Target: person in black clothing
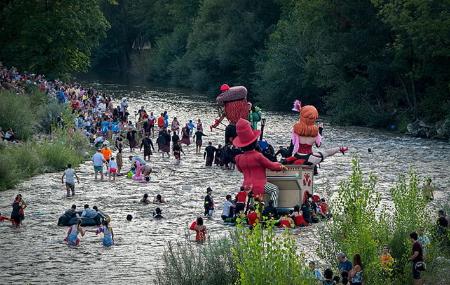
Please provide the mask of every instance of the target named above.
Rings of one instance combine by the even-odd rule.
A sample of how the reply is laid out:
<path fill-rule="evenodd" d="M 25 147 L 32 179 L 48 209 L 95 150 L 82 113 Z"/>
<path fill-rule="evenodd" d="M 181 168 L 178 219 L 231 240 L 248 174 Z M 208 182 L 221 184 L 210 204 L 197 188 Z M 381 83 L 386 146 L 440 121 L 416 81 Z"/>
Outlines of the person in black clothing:
<path fill-rule="evenodd" d="M 155 212 L 153 212 L 153 219 L 163 219 L 164 217 L 162 215 L 162 211 L 159 207 L 155 209 Z"/>
<path fill-rule="evenodd" d="M 129 141 L 130 151 L 131 152 L 133 152 L 133 149 L 136 148 L 137 145 L 136 136 L 137 131 L 133 129 L 133 130 L 127 132 L 127 140 Z"/>
<path fill-rule="evenodd" d="M 159 132 L 159 135 L 157 139 L 158 148 L 161 153 L 162 151 L 162 157 L 164 157 L 164 153 L 166 153 L 169 158 L 170 156 L 170 143 L 171 139 L 170 134 L 168 134 L 167 130 L 163 129 Z"/>
<path fill-rule="evenodd" d="M 197 130 L 194 135 L 193 138 L 195 139 L 196 143 L 196 154 L 199 154 L 201 149 L 202 143 L 202 136 L 208 136 L 204 134 L 201 130 Z"/>
<path fill-rule="evenodd" d="M 222 155 L 223 151 L 222 146 L 220 143 L 216 149 L 215 157 L 214 162 L 215 165 L 218 166 L 223 166 L 222 159 Z"/>
<path fill-rule="evenodd" d="M 170 155 L 170 149 L 171 139 L 170 130 L 165 130 L 163 133 L 164 140 L 165 144 L 164 149 L 167 149 L 167 154 L 169 158 Z"/>
<path fill-rule="evenodd" d="M 229 165 L 232 160 L 231 150 L 231 146 L 230 144 L 226 144 L 222 149 L 222 154 L 221 158 L 222 166 L 223 166 L 228 169 L 229 169 Z"/>
<path fill-rule="evenodd" d="M 289 154 L 289 150 L 286 148 L 282 146 L 279 146 L 279 150 L 274 155 L 277 159 L 278 155 L 281 155 L 282 159 L 284 159 L 290 156 Z"/>
<path fill-rule="evenodd" d="M 272 200 L 270 200 L 267 207 L 265 207 L 262 213 L 263 217 L 265 217 L 269 219 L 273 218 L 276 219 L 278 215 L 277 210 L 274 206 L 274 201 Z"/>
<path fill-rule="evenodd" d="M 172 136 L 172 145 L 174 145 L 178 144 L 178 143 L 180 139 L 177 133 L 175 131 Z"/>
<path fill-rule="evenodd" d="M 415 231 L 410 234 L 410 238 L 412 242 L 412 256 L 408 259 L 413 262 L 412 269 L 412 273 L 415 285 L 419 285 L 423 284 L 422 282 L 421 275 L 421 271 L 425 270 L 423 262 L 423 249 L 421 245 L 418 241 L 418 235 Z"/>
<path fill-rule="evenodd" d="M 205 148 L 204 155 L 204 159 L 206 159 L 206 166 L 212 166 L 213 160 L 214 162 L 214 157 L 216 150 L 216 149 L 213 145 L 212 147 L 212 142 L 209 142 L 207 147 Z"/>
<path fill-rule="evenodd" d="M 148 119 L 145 119 L 143 124 L 143 128 L 145 136 L 150 136 L 151 134 L 151 127 Z"/>
<path fill-rule="evenodd" d="M 311 212 L 312 210 L 307 200 L 306 202 L 302 204 L 301 208 L 302 214 L 306 222 L 310 223 L 308 224 L 312 223 Z"/>
<path fill-rule="evenodd" d="M 144 139 L 143 137 L 140 147 L 140 151 L 141 151 L 143 146 L 144 148 L 144 160 L 148 160 L 146 159 L 147 157 L 149 161 L 152 154 L 152 148 L 154 152 L 154 146 L 152 141 L 148 134 Z"/>
<path fill-rule="evenodd" d="M 447 236 L 448 222 L 448 218 L 447 220 L 446 214 L 444 210 L 439 210 L 438 212 L 438 216 L 439 216 L 437 221 L 438 231 L 439 236 Z"/>
<path fill-rule="evenodd" d="M 212 195 L 212 190 L 209 186 L 207 189 L 207 194 L 205 197 L 204 208 L 205 210 L 204 215 L 209 217 L 213 217 L 212 216 L 214 209 L 214 203 L 211 193 Z"/>

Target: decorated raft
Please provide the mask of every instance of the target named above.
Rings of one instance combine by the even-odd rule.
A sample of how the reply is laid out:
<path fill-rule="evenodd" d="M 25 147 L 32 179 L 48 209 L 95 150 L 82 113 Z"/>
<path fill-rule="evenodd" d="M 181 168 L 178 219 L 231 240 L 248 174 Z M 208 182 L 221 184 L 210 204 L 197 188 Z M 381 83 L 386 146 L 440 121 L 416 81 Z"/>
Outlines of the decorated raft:
<path fill-rule="evenodd" d="M 314 178 L 314 166 L 298 165 L 286 165 L 287 170 L 281 172 L 268 170 L 266 171 L 267 181 L 272 184 L 278 187 L 278 194 L 275 203 L 280 213 L 287 212 L 292 209 L 296 205 L 300 205 L 305 202 L 308 197 L 308 194 L 313 194 Z M 274 199 L 274 197 L 265 193 L 264 198 L 266 205 L 270 199 Z"/>

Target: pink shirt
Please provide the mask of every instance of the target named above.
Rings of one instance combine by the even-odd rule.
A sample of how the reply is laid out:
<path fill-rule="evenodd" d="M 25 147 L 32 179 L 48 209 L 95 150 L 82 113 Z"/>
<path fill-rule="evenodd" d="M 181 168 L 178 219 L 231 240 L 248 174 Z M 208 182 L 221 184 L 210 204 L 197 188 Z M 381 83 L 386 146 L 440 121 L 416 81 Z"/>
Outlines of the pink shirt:
<path fill-rule="evenodd" d="M 256 150 L 252 150 L 236 156 L 236 165 L 238 170 L 243 173 L 244 177 L 243 186 L 246 187 L 253 185 L 253 193 L 256 195 L 260 195 L 264 194 L 264 187 L 267 181 L 266 174 L 266 169 L 269 169 L 273 171 L 282 171 L 282 165 L 277 162 L 273 162 L 268 159 L 262 154 Z"/>

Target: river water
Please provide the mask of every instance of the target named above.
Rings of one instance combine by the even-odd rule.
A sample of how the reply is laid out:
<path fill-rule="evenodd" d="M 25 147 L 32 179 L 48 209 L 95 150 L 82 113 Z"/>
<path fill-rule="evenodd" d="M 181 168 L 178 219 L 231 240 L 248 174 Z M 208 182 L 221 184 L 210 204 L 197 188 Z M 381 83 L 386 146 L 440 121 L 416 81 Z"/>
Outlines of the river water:
<path fill-rule="evenodd" d="M 187 225 L 203 212 L 203 199 L 208 186 L 212 187 L 216 205 L 215 219 L 206 221 L 211 238 L 220 237 L 228 228 L 220 222 L 221 205 L 226 193 L 234 194 L 238 189 L 242 176 L 239 172 L 204 167 L 203 155 L 195 155 L 195 146 L 184 147 L 185 154 L 180 165 L 175 164 L 173 158 L 163 158 L 157 153 L 153 155 L 151 163 L 156 171 L 150 183 L 144 184 L 120 177 L 114 182 L 94 182 L 92 162 L 87 162 L 76 169 L 82 183 L 76 185 L 77 195 L 73 198 L 66 198 L 61 179 L 62 172 L 40 175 L 24 182 L 15 189 L 0 192 L 0 212 L 9 215 L 12 201 L 17 193 L 22 193 L 28 206 L 23 227 L 16 229 L 5 223 L 0 223 L 0 284 L 24 283 L 31 284 L 81 282 L 85 283 L 104 282 L 115 284 L 128 282 L 132 284 L 140 282 L 151 283 L 155 278 L 155 269 L 162 267 L 161 256 L 168 241 L 181 241 L 194 238 L 187 230 Z M 389 200 L 388 191 L 399 175 L 407 172 L 413 166 L 421 176 L 430 176 L 437 189 L 436 202 L 448 200 L 450 161 L 450 145 L 445 142 L 420 139 L 363 128 L 330 126 L 325 119 L 324 141 L 323 147 L 347 145 L 350 149 L 349 154 L 344 156 L 338 154 L 322 163 L 319 176 L 315 179 L 315 191 L 328 198 L 337 189 L 339 181 L 345 179 L 350 172 L 352 155 L 360 157 L 363 170 L 377 175 L 379 180 L 377 188 L 385 201 Z M 216 116 L 215 104 L 202 95 L 167 89 L 160 89 L 143 86 L 131 86 L 104 83 L 94 86 L 118 99 L 125 96 L 131 98 L 130 109 L 135 112 L 141 105 L 157 114 L 167 109 L 171 120 L 175 115 L 182 124 L 191 119 L 202 118 L 207 136 L 203 142 L 223 143 L 223 135 L 221 131 L 210 132 L 208 127 Z M 109 249 L 102 247 L 100 238 L 91 233 L 82 238 L 81 245 L 76 248 L 70 248 L 62 242 L 68 228 L 56 226 L 58 217 L 74 203 L 80 208 L 86 203 L 97 206 L 111 216 L 117 244 Z M 288 144 L 291 127 L 298 117 L 293 113 L 286 114 L 263 112 L 267 122 L 265 136 L 275 147 Z M 161 206 L 165 219 L 157 222 L 151 219 L 155 204 L 143 205 L 138 202 L 146 192 L 151 198 L 160 193 L 168 202 Z M 304 250 L 307 256 L 314 256 L 310 249 L 315 240 L 310 228 L 300 231 L 298 237 L 300 248 Z M 126 214 L 132 214 L 134 218 L 132 222 L 125 221 Z M 125 170 L 130 166 L 125 159 Z M 124 154 L 124 159 L 129 155 L 128 149 Z"/>

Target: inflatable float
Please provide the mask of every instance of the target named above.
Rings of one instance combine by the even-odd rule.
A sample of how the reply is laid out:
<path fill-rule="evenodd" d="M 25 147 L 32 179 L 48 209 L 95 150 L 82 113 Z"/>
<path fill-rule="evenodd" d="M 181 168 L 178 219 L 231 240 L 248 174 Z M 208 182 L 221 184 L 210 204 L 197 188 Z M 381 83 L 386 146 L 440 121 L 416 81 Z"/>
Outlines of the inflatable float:
<path fill-rule="evenodd" d="M 76 211 L 76 215 L 70 214 L 72 215 L 66 214 L 64 214 L 58 218 L 58 226 L 71 226 L 77 223 L 78 219 L 82 220 L 81 226 L 94 226 L 101 225 L 103 221 L 104 221 L 106 217 L 107 216 L 100 212 L 98 212 L 98 215 L 94 218 L 83 218 L 85 217 L 80 218 L 82 213 L 81 211 L 77 212 Z"/>

